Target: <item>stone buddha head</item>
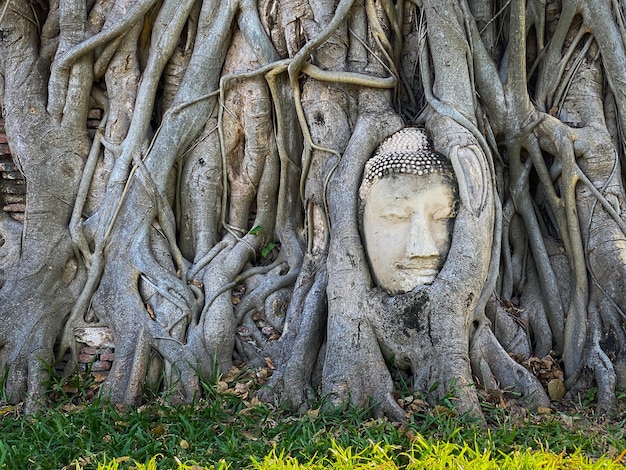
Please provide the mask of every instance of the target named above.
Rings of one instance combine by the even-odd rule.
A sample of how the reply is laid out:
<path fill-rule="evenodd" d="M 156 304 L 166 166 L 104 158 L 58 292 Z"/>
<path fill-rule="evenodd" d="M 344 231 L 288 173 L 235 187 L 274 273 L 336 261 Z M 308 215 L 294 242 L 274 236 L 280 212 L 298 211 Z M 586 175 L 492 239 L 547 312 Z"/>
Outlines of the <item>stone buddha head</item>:
<path fill-rule="evenodd" d="M 419 286 L 432 283 L 442 267 L 449 251 L 458 202 L 457 184 L 451 162 L 434 150 L 431 142 L 424 130 L 416 127 L 407 127 L 393 134 L 382 143 L 366 164 L 359 192 L 360 201 L 362 233 L 366 252 L 373 275 L 378 285 L 392 295 L 408 292 Z"/>

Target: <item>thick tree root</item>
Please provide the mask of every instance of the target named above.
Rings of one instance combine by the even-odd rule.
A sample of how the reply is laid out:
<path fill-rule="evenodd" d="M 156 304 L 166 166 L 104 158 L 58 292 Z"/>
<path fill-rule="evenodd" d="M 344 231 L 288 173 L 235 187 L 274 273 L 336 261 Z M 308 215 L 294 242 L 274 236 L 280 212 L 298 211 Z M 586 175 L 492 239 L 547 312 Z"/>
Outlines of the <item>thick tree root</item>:
<path fill-rule="evenodd" d="M 485 325 L 480 325 L 473 334 L 470 349 L 470 355 L 473 371 L 483 385 L 487 388 L 499 388 L 518 392 L 525 406 L 535 410 L 540 407 L 550 408 L 550 400 L 538 379 L 522 366 L 514 361 L 507 353 L 498 341 L 489 327 Z"/>
<path fill-rule="evenodd" d="M 310 392 L 318 389 L 320 384 L 316 382 L 313 372 L 316 367 L 321 346 L 324 339 L 324 331 L 326 324 L 326 294 L 327 276 L 325 266 L 318 261 L 307 258 L 297 282 L 292 301 L 288 310 L 283 333 L 280 339 L 265 352 L 278 365 L 269 382 L 258 394 L 262 400 L 275 403 L 288 403 L 293 410 L 305 411 L 310 405 L 309 400 L 315 396 Z"/>

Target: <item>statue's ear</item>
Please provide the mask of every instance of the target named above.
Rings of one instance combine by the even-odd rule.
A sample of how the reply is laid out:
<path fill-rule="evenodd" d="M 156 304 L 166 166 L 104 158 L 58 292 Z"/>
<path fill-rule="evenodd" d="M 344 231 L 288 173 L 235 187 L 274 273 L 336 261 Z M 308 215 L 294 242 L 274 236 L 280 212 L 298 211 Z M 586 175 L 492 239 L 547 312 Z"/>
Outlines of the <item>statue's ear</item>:
<path fill-rule="evenodd" d="M 478 216 L 484 209 L 487 202 L 487 195 L 489 180 L 489 168 L 487 167 L 485 158 L 481 158 L 482 150 L 477 146 L 471 145 L 466 147 L 454 146 L 450 157 L 457 179 L 461 204 L 470 210 L 473 215 Z"/>

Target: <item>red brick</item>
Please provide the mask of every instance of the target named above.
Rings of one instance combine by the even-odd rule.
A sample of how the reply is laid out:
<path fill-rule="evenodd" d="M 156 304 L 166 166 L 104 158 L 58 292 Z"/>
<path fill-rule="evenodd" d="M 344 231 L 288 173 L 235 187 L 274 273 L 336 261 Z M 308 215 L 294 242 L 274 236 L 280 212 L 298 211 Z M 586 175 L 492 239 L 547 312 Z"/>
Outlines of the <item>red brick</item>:
<path fill-rule="evenodd" d="M 8 142 L 7 137 L 5 133 L 0 133 L 0 143 L 5 144 Z"/>
<path fill-rule="evenodd" d="M 112 353 L 102 353 L 99 358 L 101 359 L 99 360 L 111 362 L 114 360 L 115 355 Z"/>
<path fill-rule="evenodd" d="M 4 155 L 8 155 L 11 154 L 11 151 L 9 146 L 8 143 L 0 143 L 0 154 Z"/>
<path fill-rule="evenodd" d="M 81 349 L 81 353 L 83 354 L 87 354 L 94 355 L 98 354 L 98 352 L 97 348 L 85 346 Z"/>
<path fill-rule="evenodd" d="M 78 363 L 87 364 L 89 364 L 96 359 L 96 355 L 86 354 L 83 353 L 78 355 L 77 360 Z"/>

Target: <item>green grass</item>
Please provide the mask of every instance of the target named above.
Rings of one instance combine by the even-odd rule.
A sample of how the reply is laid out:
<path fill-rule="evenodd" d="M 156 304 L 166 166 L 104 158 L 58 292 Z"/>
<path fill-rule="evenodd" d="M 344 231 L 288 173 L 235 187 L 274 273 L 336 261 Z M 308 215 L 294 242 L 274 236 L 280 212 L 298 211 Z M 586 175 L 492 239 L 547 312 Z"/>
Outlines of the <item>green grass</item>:
<path fill-rule="evenodd" d="M 68 395 L 52 409 L 46 409 L 35 416 L 22 416 L 16 407 L 0 407 L 0 468 L 17 469 L 180 469 L 316 469 L 403 468 L 414 469 L 459 468 L 474 469 L 509 468 L 517 470 L 539 468 L 625 468 L 621 462 L 626 461 L 626 413 L 608 418 L 595 416 L 585 408 L 570 408 L 567 413 L 555 412 L 543 415 L 517 413 L 494 406 L 485 408 L 488 424 L 485 428 L 443 406 L 418 409 L 404 425 L 371 419 L 368 412 L 351 408 L 323 413 L 312 412 L 300 417 L 250 398 L 246 390 L 253 382 L 243 377 L 244 385 L 236 394 L 233 387 L 219 394 L 214 387 L 206 386 L 206 397 L 191 405 L 175 407 L 157 403 L 137 408 L 114 406 L 97 399 L 90 403 Z M 620 409 L 626 407 L 624 396 L 620 401 Z"/>

